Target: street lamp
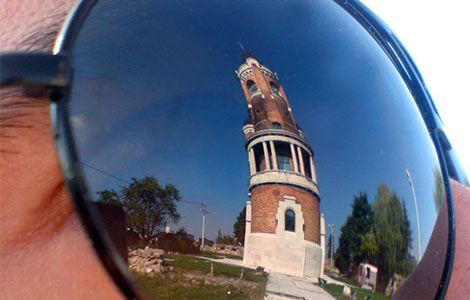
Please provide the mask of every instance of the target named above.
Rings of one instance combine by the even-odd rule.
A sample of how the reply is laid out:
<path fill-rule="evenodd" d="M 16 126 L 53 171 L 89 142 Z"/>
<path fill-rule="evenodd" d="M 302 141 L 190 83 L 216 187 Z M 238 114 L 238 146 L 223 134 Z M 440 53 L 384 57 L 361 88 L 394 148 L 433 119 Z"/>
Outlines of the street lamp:
<path fill-rule="evenodd" d="M 201 249 L 205 248 L 204 247 L 205 235 L 205 215 L 209 213 L 205 204 L 203 203 L 201 203 L 202 219 L 202 238 Z"/>
<path fill-rule="evenodd" d="M 406 167 L 406 174 L 411 187 L 414 200 L 415 207 L 416 213 L 417 222 L 418 238 L 418 262 L 421 258 L 421 247 L 420 228 L 420 224 L 418 210 L 417 203 L 414 186 L 410 173 Z"/>

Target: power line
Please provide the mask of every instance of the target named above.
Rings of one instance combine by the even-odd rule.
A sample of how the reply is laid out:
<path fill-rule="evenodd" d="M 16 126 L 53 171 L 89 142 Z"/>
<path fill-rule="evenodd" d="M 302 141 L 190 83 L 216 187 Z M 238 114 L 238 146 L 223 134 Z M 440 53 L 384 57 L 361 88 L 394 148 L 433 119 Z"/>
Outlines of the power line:
<path fill-rule="evenodd" d="M 202 226 L 202 243 L 201 248 L 205 247 L 204 246 L 205 232 L 205 215 L 209 213 L 205 204 L 206 203 L 200 202 L 189 201 L 183 200 L 178 200 L 181 202 L 198 205 L 201 205 L 202 219 L 203 219 Z M 112 178 L 119 181 L 129 184 L 131 184 L 131 183 L 110 173 L 97 168 L 89 165 L 82 162 L 78 162 L 83 166 L 85 166 L 103 174 Z M 186 217 L 191 214 L 191 213 L 187 215 L 186 216 Z"/>
<path fill-rule="evenodd" d="M 183 216 L 181 216 L 181 219 L 184 219 L 197 213 L 198 213 L 198 210 L 193 210 L 195 211 L 192 211 L 188 213 Z"/>
<path fill-rule="evenodd" d="M 80 164 L 108 176 L 122 182 L 129 184 L 131 184 L 131 183 L 110 173 L 97 168 L 82 162 L 79 162 L 79 165 Z M 202 202 L 198 202 L 182 200 L 178 200 L 181 202 L 193 204 L 200 205 L 204 204 Z"/>
<path fill-rule="evenodd" d="M 205 203 L 202 202 L 196 202 L 190 201 L 180 200 L 181 202 L 192 203 L 190 204 L 195 204 L 200 205 Z"/>
<path fill-rule="evenodd" d="M 87 167 L 99 172 L 106 175 L 111 177 L 119 181 L 129 184 L 131 184 L 131 183 L 125 180 L 113 175 L 109 173 L 94 167 L 89 165 L 82 162 L 79 162 L 79 164 L 80 164 Z"/>

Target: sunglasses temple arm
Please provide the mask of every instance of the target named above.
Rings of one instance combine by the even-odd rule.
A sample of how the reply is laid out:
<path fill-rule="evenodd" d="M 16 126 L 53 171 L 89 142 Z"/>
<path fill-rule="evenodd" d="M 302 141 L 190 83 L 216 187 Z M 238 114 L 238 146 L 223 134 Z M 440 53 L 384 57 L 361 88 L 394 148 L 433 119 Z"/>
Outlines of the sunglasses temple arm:
<path fill-rule="evenodd" d="M 6 53 L 0 55 L 0 88 L 20 87 L 26 96 L 38 97 L 47 96 L 53 101 L 58 98 L 57 91 L 69 88 L 71 83 L 72 75 L 71 59 L 69 55 L 65 54 L 60 54 L 54 55 L 49 52 L 40 52 L 36 53 Z"/>

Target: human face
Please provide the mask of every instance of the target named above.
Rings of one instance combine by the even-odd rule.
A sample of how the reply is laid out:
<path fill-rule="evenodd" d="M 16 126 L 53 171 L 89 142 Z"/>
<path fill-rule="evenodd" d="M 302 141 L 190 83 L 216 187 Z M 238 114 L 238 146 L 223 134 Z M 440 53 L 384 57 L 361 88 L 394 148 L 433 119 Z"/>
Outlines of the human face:
<path fill-rule="evenodd" d="M 32 298 L 43 299 L 120 299 L 121 296 L 100 264 L 80 224 L 63 179 L 50 124 L 50 108 L 48 99 L 26 98 L 16 89 L 1 89 L 0 94 L 1 98 L 0 109 L 0 231 L 0 264 L 2 296 L 9 299 Z M 54 40 L 66 15 L 75 1 L 0 1 L 0 51 L 32 51 L 52 49 Z"/>

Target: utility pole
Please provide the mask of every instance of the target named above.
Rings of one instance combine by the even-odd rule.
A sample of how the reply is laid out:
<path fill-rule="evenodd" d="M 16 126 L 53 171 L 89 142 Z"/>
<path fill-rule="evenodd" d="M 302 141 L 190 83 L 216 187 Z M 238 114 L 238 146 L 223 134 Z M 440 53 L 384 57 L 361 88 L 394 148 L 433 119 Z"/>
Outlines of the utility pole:
<path fill-rule="evenodd" d="M 205 248 L 204 247 L 205 235 L 205 215 L 209 213 L 205 204 L 203 203 L 201 203 L 202 219 L 202 238 L 201 249 Z"/>
<path fill-rule="evenodd" d="M 330 227 L 331 246 L 330 257 L 330 272 L 332 272 L 333 253 L 334 251 L 334 228 L 335 224 L 328 224 L 328 227 Z"/>
<path fill-rule="evenodd" d="M 421 247 L 420 228 L 420 224 L 418 210 L 417 203 L 414 186 L 410 173 L 406 167 L 406 174 L 411 187 L 414 200 L 416 215 L 417 220 L 418 240 L 418 261 L 420 261 L 421 257 Z"/>

